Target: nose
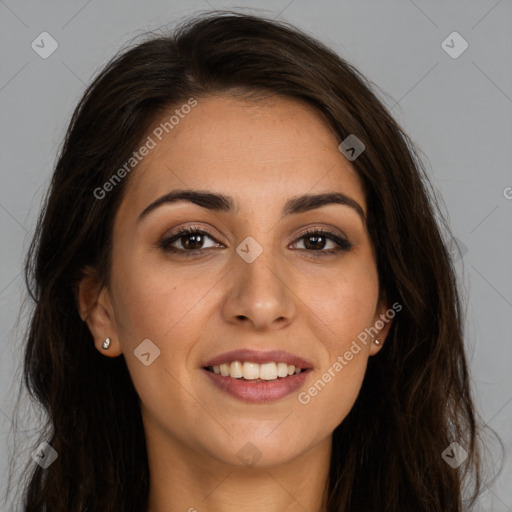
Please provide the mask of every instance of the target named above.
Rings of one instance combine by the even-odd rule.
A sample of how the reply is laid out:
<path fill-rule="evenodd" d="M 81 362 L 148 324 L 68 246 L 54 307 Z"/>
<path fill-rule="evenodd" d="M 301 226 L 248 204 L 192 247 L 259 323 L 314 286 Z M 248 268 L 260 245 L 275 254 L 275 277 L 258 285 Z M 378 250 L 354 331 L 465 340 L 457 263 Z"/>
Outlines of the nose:
<path fill-rule="evenodd" d="M 233 260 L 233 268 L 228 277 L 231 281 L 223 307 L 223 313 L 226 320 L 231 323 L 251 323 L 254 329 L 259 330 L 282 328 L 291 322 L 296 310 L 292 278 L 283 258 L 277 257 L 270 249 L 266 249 L 253 261 L 249 263 L 235 253 Z"/>

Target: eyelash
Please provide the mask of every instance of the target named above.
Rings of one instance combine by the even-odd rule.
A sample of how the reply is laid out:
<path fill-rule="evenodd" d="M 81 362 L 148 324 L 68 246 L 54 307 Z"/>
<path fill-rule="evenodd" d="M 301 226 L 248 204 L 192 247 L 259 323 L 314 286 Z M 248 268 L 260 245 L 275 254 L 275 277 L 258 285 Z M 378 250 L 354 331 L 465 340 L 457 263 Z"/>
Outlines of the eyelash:
<path fill-rule="evenodd" d="M 163 251 L 189 257 L 201 254 L 208 249 L 200 249 L 190 250 L 178 249 L 170 245 L 186 235 L 197 234 L 206 235 L 213 240 L 218 243 L 211 233 L 201 228 L 191 227 L 183 228 L 176 233 L 169 237 L 161 240 L 158 245 Z M 322 236 L 336 243 L 339 247 L 335 249 L 325 250 L 317 250 L 299 249 L 303 251 L 319 253 L 313 257 L 321 257 L 331 255 L 342 251 L 347 252 L 355 245 L 327 230 L 321 228 L 317 228 L 304 233 L 296 240 L 298 241 L 309 236 Z"/>

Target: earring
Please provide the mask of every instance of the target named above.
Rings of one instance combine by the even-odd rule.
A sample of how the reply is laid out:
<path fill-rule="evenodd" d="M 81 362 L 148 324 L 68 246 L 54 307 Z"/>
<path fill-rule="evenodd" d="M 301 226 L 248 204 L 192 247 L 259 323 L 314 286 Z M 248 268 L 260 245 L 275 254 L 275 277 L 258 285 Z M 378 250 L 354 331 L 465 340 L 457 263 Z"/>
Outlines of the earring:
<path fill-rule="evenodd" d="M 375 339 L 374 342 L 376 345 L 380 345 L 382 343 L 377 339 Z"/>
<path fill-rule="evenodd" d="M 108 336 L 103 343 L 102 348 L 104 349 L 108 349 L 110 345 L 111 341 L 111 340 Z"/>

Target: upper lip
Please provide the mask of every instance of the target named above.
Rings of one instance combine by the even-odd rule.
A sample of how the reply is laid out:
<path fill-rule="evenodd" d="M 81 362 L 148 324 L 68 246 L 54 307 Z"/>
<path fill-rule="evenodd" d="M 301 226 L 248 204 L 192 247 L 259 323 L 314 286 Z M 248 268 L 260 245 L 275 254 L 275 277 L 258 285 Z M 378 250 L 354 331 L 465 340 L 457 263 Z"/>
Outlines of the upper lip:
<path fill-rule="evenodd" d="M 203 365 L 204 367 L 215 366 L 225 363 L 229 363 L 234 361 L 251 362 L 262 364 L 272 362 L 284 362 L 290 365 L 303 369 L 311 369 L 312 365 L 310 362 L 296 355 L 281 350 L 263 351 L 257 351 L 249 349 L 241 349 L 239 350 L 235 350 L 221 354 L 209 360 Z"/>

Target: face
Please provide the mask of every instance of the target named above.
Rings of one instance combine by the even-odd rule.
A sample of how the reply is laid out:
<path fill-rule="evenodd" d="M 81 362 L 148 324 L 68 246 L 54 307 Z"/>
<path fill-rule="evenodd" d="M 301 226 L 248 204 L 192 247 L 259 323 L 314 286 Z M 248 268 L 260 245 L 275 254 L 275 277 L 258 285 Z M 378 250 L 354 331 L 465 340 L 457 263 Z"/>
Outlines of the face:
<path fill-rule="evenodd" d="M 351 410 L 360 389 L 368 361 L 381 347 L 358 342 L 359 350 L 349 360 L 345 355 L 363 330 L 373 326 L 388 307 L 378 302 L 379 290 L 375 256 L 363 217 L 367 211 L 363 187 L 352 165 L 338 150 L 339 141 L 320 114 L 311 107 L 290 99 L 276 98 L 257 104 L 223 96 L 201 100 L 159 141 L 156 130 L 175 110 L 157 121 L 148 133 L 156 144 L 132 173 L 114 223 L 111 283 L 89 308 L 85 283 L 80 293 L 82 307 L 90 309 L 87 320 L 99 352 L 109 356 L 123 355 L 140 398 L 146 436 L 188 452 L 191 460 L 203 458 L 238 466 L 243 464 L 238 451 L 248 443 L 261 454 L 260 464 L 270 466 L 293 460 L 327 439 Z M 311 363 L 298 388 L 275 400 L 254 402 L 233 395 L 215 386 L 203 366 L 212 358 L 237 349 L 286 351 Z M 212 208 L 216 202 L 199 204 L 183 200 L 150 205 L 170 192 L 184 189 L 223 195 L 231 199 L 232 208 Z M 343 194 L 362 209 L 337 202 L 299 207 L 290 201 L 305 195 Z M 113 340 L 110 350 L 103 351 L 100 344 L 108 336 Z M 389 324 L 376 336 L 383 342 Z M 182 228 L 190 228 L 192 232 L 175 236 Z M 319 378 L 323 383 L 310 391 Z"/>

